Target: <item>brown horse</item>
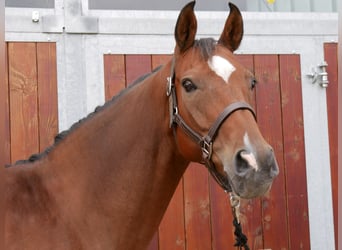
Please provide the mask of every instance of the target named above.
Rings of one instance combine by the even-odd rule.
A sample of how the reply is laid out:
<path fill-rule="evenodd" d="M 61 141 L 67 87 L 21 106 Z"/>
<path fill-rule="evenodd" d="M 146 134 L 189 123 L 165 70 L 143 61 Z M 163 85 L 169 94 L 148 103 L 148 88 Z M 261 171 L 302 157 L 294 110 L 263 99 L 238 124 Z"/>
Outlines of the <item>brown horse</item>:
<path fill-rule="evenodd" d="M 55 144 L 44 152 L 33 156 L 28 160 L 18 162 L 6 169 L 5 249 L 49 249 L 123 249 L 145 249 L 157 228 L 180 179 L 191 161 L 204 163 L 222 187 L 245 198 L 263 195 L 269 188 L 278 171 L 272 148 L 264 141 L 256 123 L 254 111 L 250 106 L 255 80 L 252 74 L 236 61 L 232 52 L 238 48 L 243 35 L 243 24 L 240 12 L 234 5 L 230 4 L 231 11 L 218 42 L 211 38 L 195 40 L 196 20 L 192 1 L 183 8 L 178 18 L 175 30 L 176 45 L 173 60 L 134 85 L 56 138 Z"/>

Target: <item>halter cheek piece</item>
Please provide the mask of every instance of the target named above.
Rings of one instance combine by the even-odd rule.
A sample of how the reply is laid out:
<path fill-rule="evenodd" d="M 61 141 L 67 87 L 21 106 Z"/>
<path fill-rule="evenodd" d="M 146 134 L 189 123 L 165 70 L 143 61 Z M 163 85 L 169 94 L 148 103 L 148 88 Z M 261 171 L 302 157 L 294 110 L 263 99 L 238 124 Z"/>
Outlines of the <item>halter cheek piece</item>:
<path fill-rule="evenodd" d="M 170 120 L 170 127 L 173 128 L 178 125 L 195 143 L 199 145 L 202 151 L 202 155 L 203 163 L 207 168 L 210 173 L 221 187 L 227 192 L 232 192 L 231 183 L 230 178 L 222 175 L 217 171 L 213 162 L 211 158 L 213 151 L 213 143 L 220 127 L 223 123 L 230 115 L 236 111 L 241 110 L 249 110 L 253 115 L 256 120 L 256 116 L 254 111 L 250 105 L 244 102 L 235 102 L 227 106 L 223 111 L 218 117 L 209 130 L 207 135 L 202 136 L 196 132 L 190 127 L 186 123 L 181 116 L 178 111 L 178 106 L 175 85 L 175 77 L 174 64 L 175 59 L 173 58 L 171 69 L 171 75 L 167 79 L 167 89 L 166 93 L 169 98 Z"/>

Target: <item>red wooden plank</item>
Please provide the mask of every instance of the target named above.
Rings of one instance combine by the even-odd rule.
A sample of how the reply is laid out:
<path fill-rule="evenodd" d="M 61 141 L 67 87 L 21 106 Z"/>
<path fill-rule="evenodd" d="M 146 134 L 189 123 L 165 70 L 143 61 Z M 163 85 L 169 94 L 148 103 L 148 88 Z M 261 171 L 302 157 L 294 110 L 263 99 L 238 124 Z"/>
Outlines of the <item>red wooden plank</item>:
<path fill-rule="evenodd" d="M 167 210 L 159 227 L 159 250 L 185 250 L 185 238 L 184 215 L 183 190 L 183 182 L 181 181 L 178 186 L 174 195 L 168 206 Z"/>
<path fill-rule="evenodd" d="M 38 94 L 39 116 L 39 135 L 40 151 L 42 151 L 54 142 L 54 138 L 58 132 L 58 111 L 57 88 L 57 76 L 56 53 L 56 43 L 37 43 L 37 58 L 38 80 Z"/>
<path fill-rule="evenodd" d="M 211 249 L 211 239 L 210 216 L 209 185 L 208 187 L 208 171 L 203 165 L 199 164 L 192 163 L 188 168 L 184 176 L 184 187 L 185 217 L 186 239 L 186 248 L 189 249 L 206 250 Z"/>
<path fill-rule="evenodd" d="M 232 222 L 233 218 L 231 212 L 229 197 L 216 183 L 211 177 L 210 180 L 210 198 L 211 208 L 212 240 L 212 249 L 231 249 L 235 241 L 233 233 L 234 230 Z M 256 202 L 246 202 L 241 203 L 241 213 L 243 232 L 247 235 L 249 244 L 254 241 L 260 235 L 261 238 L 261 230 L 256 230 L 253 228 L 260 228 L 261 223 L 260 216 L 260 205 Z M 239 62 L 253 72 L 253 56 L 249 55 L 239 55 L 237 57 Z M 257 246 L 261 247 L 262 243 Z M 254 232 L 258 232 L 257 236 Z"/>
<path fill-rule="evenodd" d="M 11 157 L 14 161 L 25 158 L 39 151 L 38 120 L 37 89 L 36 47 L 36 43 L 9 43 L 8 47 L 9 63 L 10 108 L 11 132 Z"/>
<path fill-rule="evenodd" d="M 248 238 L 249 246 L 253 249 L 259 249 L 263 248 L 263 233 L 262 222 L 261 215 L 262 217 L 261 203 L 261 199 L 257 198 L 256 199 L 246 200 L 241 200 L 241 223 L 243 227 L 244 232 Z M 250 71 L 255 74 L 254 56 L 250 55 L 238 55 L 237 57 L 240 62 Z M 252 105 L 254 108 L 258 116 L 258 110 L 256 101 L 256 94 L 258 86 L 257 84 L 255 91 L 254 89 L 253 96 Z"/>
<path fill-rule="evenodd" d="M 10 155 L 10 131 L 9 108 L 9 104 L 8 93 L 9 95 L 8 86 L 8 71 L 7 50 L 7 46 L 4 46 L 5 53 L 4 58 L 4 63 L 3 67 L 0 67 L 1 72 L 0 75 L 0 167 L 2 167 L 6 164 L 8 164 L 11 162 Z"/>
<path fill-rule="evenodd" d="M 257 119 L 259 127 L 265 139 L 274 149 L 280 170 L 280 174 L 275 180 L 270 192 L 262 198 L 262 212 L 263 228 L 264 248 L 275 249 L 288 249 L 288 234 L 286 197 L 285 190 L 285 176 L 286 172 L 284 168 L 283 157 L 282 127 L 281 120 L 281 105 L 279 79 L 279 64 L 277 55 L 256 55 L 254 60 L 255 66 L 255 75 L 259 82 L 256 88 L 257 114 Z"/>
<path fill-rule="evenodd" d="M 180 182 L 170 202 L 166 212 L 161 223 L 159 227 L 159 250 L 185 250 L 185 239 L 184 216 L 183 188 L 183 181 Z M 160 65 L 164 65 L 171 59 L 171 55 L 152 55 L 152 68 L 156 68 Z"/>
<path fill-rule="evenodd" d="M 233 231 L 234 232 L 233 224 L 232 223 L 233 219 L 229 199 L 229 194 L 225 193 L 222 188 L 218 185 L 212 177 L 210 177 L 210 195 L 211 221 L 212 243 L 212 249 L 231 249 L 235 242 Z M 243 228 L 245 233 L 245 228 Z"/>
<path fill-rule="evenodd" d="M 141 76 L 147 73 L 151 72 L 152 63 L 151 60 L 151 55 L 126 55 L 126 79 L 127 85 L 132 83 Z"/>
<path fill-rule="evenodd" d="M 1 1 L 0 6 L 0 18 L 1 22 L 0 31 L 0 92 L 5 92 L 0 94 L 0 155 L 0 210 L 0 221 L 4 221 L 5 217 L 4 206 L 4 196 L 5 184 L 4 177 L 4 169 L 3 167 L 5 163 L 9 163 L 8 159 L 9 153 L 7 145 L 8 125 L 7 125 L 9 120 L 8 115 L 8 90 L 7 92 L 8 86 L 6 77 L 6 68 L 7 70 L 6 61 L 6 54 L 5 31 L 5 5 L 4 1 Z M 3 249 L 4 241 L 4 226 L 0 226 L 0 249 Z"/>
<path fill-rule="evenodd" d="M 248 70 L 253 74 L 255 73 L 254 64 L 254 59 L 253 55 L 237 55 L 236 57 L 241 64 Z M 256 112 L 256 91 L 253 92 L 253 97 L 251 105 L 255 110 Z"/>
<path fill-rule="evenodd" d="M 304 139 L 304 127 L 303 122 L 302 99 L 300 59 L 299 55 L 281 55 L 280 60 L 281 97 L 282 106 L 283 122 L 284 154 L 284 158 L 287 176 L 286 180 L 288 208 L 288 214 L 290 241 L 290 249 L 310 249 L 310 243 L 309 226 L 307 192 L 305 152 Z"/>
<path fill-rule="evenodd" d="M 123 89 L 125 88 L 126 84 L 125 60 L 125 55 L 104 55 L 104 70 L 105 92 L 105 99 L 108 100 L 112 97 L 117 94 Z"/>
<path fill-rule="evenodd" d="M 172 58 L 172 55 L 152 55 L 152 69 L 154 69 L 158 67 L 159 66 L 167 64 Z"/>
<path fill-rule="evenodd" d="M 326 90 L 328 117 L 329 141 L 330 157 L 331 174 L 333 202 L 334 223 L 335 239 L 336 250 L 337 249 L 338 243 L 338 233 L 337 235 L 338 227 L 338 137 L 337 133 L 338 121 L 338 76 L 337 43 L 325 43 L 324 46 L 325 59 L 328 65 L 327 69 L 329 82 L 329 86 Z"/>

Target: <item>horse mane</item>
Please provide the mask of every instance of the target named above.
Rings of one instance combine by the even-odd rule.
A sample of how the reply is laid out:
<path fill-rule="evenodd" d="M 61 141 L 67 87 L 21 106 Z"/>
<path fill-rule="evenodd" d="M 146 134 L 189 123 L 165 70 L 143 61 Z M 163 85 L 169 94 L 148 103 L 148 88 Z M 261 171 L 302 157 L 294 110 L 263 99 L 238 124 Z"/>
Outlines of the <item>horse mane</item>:
<path fill-rule="evenodd" d="M 52 149 L 56 147 L 56 145 L 72 132 L 74 130 L 80 126 L 81 124 L 90 119 L 96 114 L 100 112 L 106 108 L 107 107 L 113 104 L 119 99 L 127 93 L 128 91 L 136 86 L 154 73 L 158 71 L 159 71 L 162 66 L 163 65 L 161 65 L 156 68 L 152 70 L 152 72 L 147 73 L 141 76 L 134 81 L 116 95 L 102 105 L 101 106 L 97 106 L 94 111 L 90 113 L 86 116 L 73 124 L 69 129 L 61 132 L 55 136 L 53 144 L 40 153 L 33 154 L 27 159 L 23 160 L 19 160 L 12 164 L 5 165 L 6 168 L 17 165 L 32 163 L 41 159 L 47 155 Z"/>

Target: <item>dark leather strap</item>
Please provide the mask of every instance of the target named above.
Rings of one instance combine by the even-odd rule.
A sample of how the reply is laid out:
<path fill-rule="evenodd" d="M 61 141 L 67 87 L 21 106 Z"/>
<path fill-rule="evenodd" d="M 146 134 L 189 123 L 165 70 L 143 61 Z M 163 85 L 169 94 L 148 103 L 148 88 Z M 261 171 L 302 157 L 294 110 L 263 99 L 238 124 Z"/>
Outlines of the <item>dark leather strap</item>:
<path fill-rule="evenodd" d="M 249 110 L 253 115 L 256 120 L 255 113 L 251 106 L 246 103 L 242 102 L 234 102 L 225 108 L 223 112 L 219 116 L 213 124 L 209 130 L 207 136 L 202 136 L 196 132 L 189 126 L 185 122 L 178 112 L 178 107 L 174 108 L 174 112 L 172 116 L 172 123 L 176 124 L 183 129 L 184 132 L 197 144 L 202 147 L 202 152 L 204 153 L 203 158 L 206 159 L 211 159 L 212 149 L 211 151 L 212 144 L 215 139 L 217 134 L 220 127 L 227 118 L 233 113 L 238 110 Z"/>
<path fill-rule="evenodd" d="M 174 115 L 174 121 L 177 125 L 183 129 L 183 130 L 196 144 L 201 145 L 202 140 L 203 140 L 201 136 L 189 127 L 180 115 L 178 113 Z"/>
<path fill-rule="evenodd" d="M 251 106 L 244 102 L 234 102 L 225 108 L 223 112 L 222 112 L 209 130 L 207 135 L 206 138 L 208 138 L 208 141 L 213 141 L 215 138 L 217 134 L 218 130 L 224 121 L 233 113 L 238 110 L 248 109 L 253 115 L 256 120 L 256 115 L 254 111 Z"/>
<path fill-rule="evenodd" d="M 221 175 L 216 169 L 214 163 L 210 160 L 206 161 L 205 161 L 204 165 L 205 165 L 211 175 L 214 179 L 221 187 L 226 192 L 231 192 L 233 191 L 231 185 L 231 180 L 229 175 L 225 176 Z"/>

